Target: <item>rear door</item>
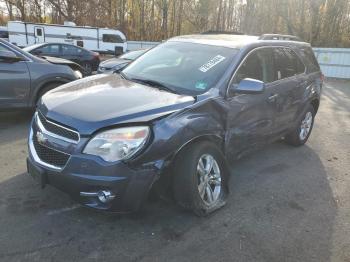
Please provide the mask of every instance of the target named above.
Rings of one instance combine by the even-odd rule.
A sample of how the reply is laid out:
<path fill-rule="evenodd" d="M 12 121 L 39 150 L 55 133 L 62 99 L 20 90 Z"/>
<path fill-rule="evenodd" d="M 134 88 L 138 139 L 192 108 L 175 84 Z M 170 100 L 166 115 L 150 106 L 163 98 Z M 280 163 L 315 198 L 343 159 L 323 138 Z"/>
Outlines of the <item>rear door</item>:
<path fill-rule="evenodd" d="M 230 85 L 238 85 L 240 81 L 246 78 L 250 78 L 259 80 L 265 82 L 265 92 L 258 94 L 234 94 L 226 100 L 228 108 L 227 121 L 227 130 L 226 137 L 227 145 L 226 152 L 229 157 L 236 157 L 247 153 L 252 150 L 261 147 L 270 141 L 274 125 L 274 120 L 276 112 L 274 101 L 271 102 L 271 96 L 273 96 L 275 90 L 274 87 L 273 50 L 269 47 L 265 47 L 256 49 L 248 54 L 239 67 L 234 75 Z"/>
<path fill-rule="evenodd" d="M 28 97 L 30 92 L 30 78 L 29 71 L 27 66 L 26 61 L 10 62 L 0 58 L 0 107 L 4 108 L 10 106 L 26 106 L 28 101 Z M 0 43 L 0 51 L 13 52 L 13 51 Z"/>
<path fill-rule="evenodd" d="M 279 47 L 281 48 L 275 48 L 273 54 L 274 54 L 275 82 L 275 92 L 276 96 L 275 100 L 276 114 L 274 132 L 276 136 L 279 136 L 293 125 L 296 115 L 302 101 L 303 91 L 303 86 L 306 79 L 305 71 L 305 67 L 296 53 L 292 49 Z"/>
<path fill-rule="evenodd" d="M 76 63 L 81 64 L 82 62 L 82 58 L 83 52 L 82 52 L 83 50 L 79 48 L 72 45 L 62 45 L 62 58 L 76 62 Z"/>

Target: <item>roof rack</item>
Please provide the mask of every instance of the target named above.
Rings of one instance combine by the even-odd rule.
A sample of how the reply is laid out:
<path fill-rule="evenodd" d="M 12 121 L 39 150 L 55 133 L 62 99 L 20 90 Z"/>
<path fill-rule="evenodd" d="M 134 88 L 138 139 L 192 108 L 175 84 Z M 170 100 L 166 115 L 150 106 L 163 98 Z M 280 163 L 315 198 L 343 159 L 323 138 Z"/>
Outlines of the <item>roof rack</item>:
<path fill-rule="evenodd" d="M 262 40 L 275 40 L 298 41 L 302 41 L 299 37 L 291 35 L 275 34 L 263 34 L 257 39 Z"/>
<path fill-rule="evenodd" d="M 227 31 L 213 30 L 209 30 L 201 33 L 203 35 L 219 34 L 237 35 L 244 35 L 243 33 L 234 31 Z"/>

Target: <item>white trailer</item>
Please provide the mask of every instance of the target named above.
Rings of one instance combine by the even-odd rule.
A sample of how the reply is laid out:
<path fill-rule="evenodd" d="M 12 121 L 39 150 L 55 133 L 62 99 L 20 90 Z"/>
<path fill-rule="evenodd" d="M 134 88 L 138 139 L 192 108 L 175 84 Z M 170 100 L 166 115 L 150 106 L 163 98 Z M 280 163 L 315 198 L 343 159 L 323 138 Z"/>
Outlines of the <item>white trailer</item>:
<path fill-rule="evenodd" d="M 127 49 L 126 36 L 121 31 L 112 29 L 83 26 L 77 26 L 71 22 L 65 22 L 64 25 L 25 22 L 17 21 L 9 21 L 7 26 L 9 37 L 9 42 L 10 42 L 20 47 L 23 47 L 39 43 L 70 43 L 94 51 L 101 53 L 124 53 Z"/>

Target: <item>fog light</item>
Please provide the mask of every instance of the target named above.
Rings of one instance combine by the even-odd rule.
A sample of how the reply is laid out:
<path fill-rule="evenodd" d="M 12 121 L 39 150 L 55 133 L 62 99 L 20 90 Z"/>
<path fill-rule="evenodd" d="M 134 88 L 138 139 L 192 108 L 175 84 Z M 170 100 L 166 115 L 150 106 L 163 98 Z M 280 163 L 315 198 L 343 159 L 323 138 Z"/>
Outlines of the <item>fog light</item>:
<path fill-rule="evenodd" d="M 114 196 L 110 191 L 106 190 L 103 190 L 98 192 L 97 196 L 100 202 L 101 201 L 103 203 L 107 203 L 111 201 L 115 198 L 115 194 Z"/>

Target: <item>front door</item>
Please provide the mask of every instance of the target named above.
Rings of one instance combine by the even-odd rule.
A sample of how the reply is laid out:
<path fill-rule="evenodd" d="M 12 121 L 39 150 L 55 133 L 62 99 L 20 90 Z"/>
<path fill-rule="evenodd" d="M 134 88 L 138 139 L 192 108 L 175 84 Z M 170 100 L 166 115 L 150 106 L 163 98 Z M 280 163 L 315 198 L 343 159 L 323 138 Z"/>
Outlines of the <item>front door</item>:
<path fill-rule="evenodd" d="M 270 47 L 256 49 L 248 55 L 235 73 L 230 85 L 231 89 L 241 81 L 246 78 L 250 78 L 260 80 L 265 83 L 265 92 L 258 94 L 234 94 L 226 100 L 228 110 L 227 115 L 226 146 L 225 150 L 228 157 L 238 157 L 254 149 L 261 147 L 270 141 L 276 112 L 276 109 L 273 97 L 275 85 L 274 84 L 272 50 Z"/>
<path fill-rule="evenodd" d="M 25 61 L 21 61 L 15 62 L 0 58 L 0 107 L 17 106 L 21 107 L 27 105 L 29 95 L 30 91 L 30 78 L 29 71 L 27 65 Z M 13 52 L 5 46 L 0 43 L 0 52 Z"/>
<path fill-rule="evenodd" d="M 45 36 L 44 27 L 40 26 L 36 26 L 35 25 L 34 30 L 35 43 L 44 43 L 45 41 Z"/>

